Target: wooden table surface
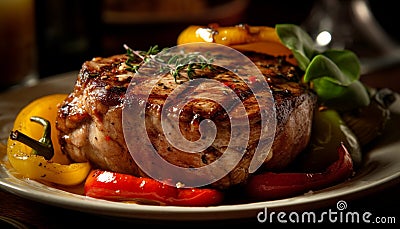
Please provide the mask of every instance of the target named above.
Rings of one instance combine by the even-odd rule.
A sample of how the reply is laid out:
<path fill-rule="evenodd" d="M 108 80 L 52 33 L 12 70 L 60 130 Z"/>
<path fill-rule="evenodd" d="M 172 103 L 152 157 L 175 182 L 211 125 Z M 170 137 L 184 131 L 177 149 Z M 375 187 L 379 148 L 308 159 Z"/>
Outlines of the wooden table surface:
<path fill-rule="evenodd" d="M 256 215 L 253 217 L 235 220 L 197 221 L 185 221 L 181 222 L 173 221 L 164 221 L 137 219 L 128 219 L 91 214 L 49 205 L 26 199 L 11 193 L 0 188 L 0 228 L 13 228 L 4 221 L 14 220 L 22 224 L 14 226 L 17 228 L 74 228 L 78 226 L 89 225 L 93 228 L 121 227 L 133 228 L 138 225 L 157 226 L 162 226 L 166 224 L 176 227 L 201 226 L 223 226 L 246 225 L 259 226 L 265 228 L 269 226 L 266 224 L 262 224 L 257 221 Z M 347 202 L 348 207 L 356 211 L 369 211 L 375 216 L 390 217 L 396 221 L 396 224 L 400 223 L 399 211 L 400 197 L 400 180 L 398 179 L 393 181 L 382 189 L 378 187 L 372 192 L 354 197 Z M 362 81 L 372 86 L 379 87 L 387 87 L 397 92 L 400 92 L 400 66 L 395 66 L 362 76 Z M 321 209 L 315 209 L 316 212 L 330 211 L 328 209 L 336 209 L 336 206 L 329 206 Z"/>

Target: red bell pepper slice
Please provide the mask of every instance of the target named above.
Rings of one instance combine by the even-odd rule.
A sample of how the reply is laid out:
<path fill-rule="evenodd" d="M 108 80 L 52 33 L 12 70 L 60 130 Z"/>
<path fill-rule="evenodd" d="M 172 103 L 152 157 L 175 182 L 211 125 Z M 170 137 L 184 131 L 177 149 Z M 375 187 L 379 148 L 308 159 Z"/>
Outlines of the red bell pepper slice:
<path fill-rule="evenodd" d="M 214 189 L 210 189 L 190 188 L 181 188 L 179 191 L 178 195 L 173 201 L 171 204 L 182 206 L 209 206 L 216 205 L 221 203 L 223 199 L 223 193 Z"/>
<path fill-rule="evenodd" d="M 267 172 L 250 177 L 246 186 L 246 191 L 251 198 L 258 200 L 268 200 L 291 197 L 311 190 L 317 190 L 337 183 L 343 181 L 348 178 L 353 174 L 353 161 L 348 151 L 342 143 L 338 148 L 339 159 L 330 165 L 324 172 L 316 173 L 281 173 Z"/>
<path fill-rule="evenodd" d="M 131 175 L 106 171 L 97 169 L 92 171 L 87 178 L 84 185 L 84 194 L 91 197 L 108 200 L 117 201 L 136 201 L 140 203 L 182 206 L 208 206 L 220 204 L 223 199 L 223 194 L 219 190 L 204 188 L 179 188 L 168 185 L 151 178 L 137 177 Z"/>

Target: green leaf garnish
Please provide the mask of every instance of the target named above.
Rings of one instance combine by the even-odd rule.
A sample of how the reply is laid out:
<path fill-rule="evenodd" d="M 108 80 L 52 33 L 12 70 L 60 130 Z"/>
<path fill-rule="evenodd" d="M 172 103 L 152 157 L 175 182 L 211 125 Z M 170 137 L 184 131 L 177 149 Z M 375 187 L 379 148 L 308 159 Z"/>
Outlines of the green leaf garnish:
<path fill-rule="evenodd" d="M 361 70 L 360 67 L 360 63 L 358 57 L 352 52 L 348 50 L 328 50 L 322 53 L 322 54 L 334 62 L 346 77 L 352 81 L 357 80 L 359 79 Z"/>
<path fill-rule="evenodd" d="M 299 26 L 288 24 L 277 24 L 276 27 L 276 31 L 281 41 L 285 46 L 291 50 L 299 65 L 300 69 L 305 71 L 310 62 L 311 58 L 316 55 L 316 51 L 314 48 L 314 43 L 311 37 L 303 30 Z"/>
<path fill-rule="evenodd" d="M 369 103 L 369 96 L 365 87 L 359 80 L 360 74 L 360 63 L 358 58 L 352 51 L 346 50 L 335 50 L 331 49 L 321 52 L 314 47 L 314 43 L 311 37 L 299 26 L 291 24 L 277 24 L 276 31 L 281 41 L 287 48 L 291 50 L 298 63 L 300 69 L 306 72 L 303 79 L 304 83 L 311 83 L 314 90 L 317 94 L 320 101 L 325 104 L 338 109 L 345 110 L 351 109 L 362 106 L 367 106 Z"/>

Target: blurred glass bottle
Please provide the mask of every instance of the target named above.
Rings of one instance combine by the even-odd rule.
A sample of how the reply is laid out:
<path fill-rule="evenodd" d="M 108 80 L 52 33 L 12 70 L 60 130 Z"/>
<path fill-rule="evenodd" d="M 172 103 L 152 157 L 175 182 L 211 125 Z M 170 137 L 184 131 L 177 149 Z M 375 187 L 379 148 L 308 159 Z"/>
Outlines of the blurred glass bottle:
<path fill-rule="evenodd" d="M 309 15 L 301 26 L 307 30 L 315 41 L 316 46 L 322 51 L 329 48 L 340 49 L 346 48 L 355 52 L 361 58 L 362 70 L 363 73 L 371 72 L 400 62 L 400 44 L 388 33 L 375 16 L 369 0 L 314 0 L 314 4 Z M 385 1 L 380 3 L 375 1 L 375 6 L 389 6 Z"/>
<path fill-rule="evenodd" d="M 316 45 L 322 49 L 333 48 L 344 48 L 351 49 L 360 55 L 365 56 L 376 56 L 389 53 L 397 48 L 398 44 L 382 26 L 375 16 L 368 0 L 315 0 L 313 7 L 308 18 L 304 21 L 302 25 L 312 36 L 316 40 Z"/>
<path fill-rule="evenodd" d="M 36 83 L 38 78 L 37 73 L 36 43 L 35 34 L 35 23 L 34 0 L 0 0 L 0 71 L 0 90 L 4 90 L 12 86 L 19 85 L 27 85 Z"/>

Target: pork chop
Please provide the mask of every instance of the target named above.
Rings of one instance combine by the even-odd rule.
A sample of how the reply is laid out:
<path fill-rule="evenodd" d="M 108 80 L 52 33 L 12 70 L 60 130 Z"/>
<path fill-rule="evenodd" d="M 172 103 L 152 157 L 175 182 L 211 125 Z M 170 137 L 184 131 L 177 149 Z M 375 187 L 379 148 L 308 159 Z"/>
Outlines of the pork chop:
<path fill-rule="evenodd" d="M 122 113 L 124 106 L 124 99 L 129 85 L 135 74 L 128 69 L 126 63 L 128 56 L 124 54 L 107 57 L 100 57 L 84 62 L 78 76 L 74 89 L 59 107 L 56 125 L 59 132 L 59 139 L 62 150 L 72 161 L 79 162 L 90 161 L 93 166 L 107 170 L 141 176 L 147 176 L 134 161 L 129 151 L 124 138 L 122 122 Z M 281 57 L 276 57 L 248 51 L 245 55 L 253 61 L 263 74 L 271 89 L 276 109 L 276 128 L 274 140 L 269 154 L 260 170 L 278 171 L 286 168 L 308 144 L 310 138 L 313 112 L 316 106 L 316 96 L 307 86 L 301 83 L 302 72 L 295 66 L 287 62 Z M 162 131 L 161 120 L 161 111 L 169 94 L 180 85 L 176 83 L 176 79 L 172 74 L 168 74 L 156 84 L 148 98 L 145 117 L 147 134 L 157 152 L 170 163 L 185 168 L 195 168 L 208 165 L 223 155 L 230 138 L 229 117 L 224 109 L 214 101 L 204 99 L 192 100 L 179 112 L 180 130 L 187 140 L 196 140 L 200 137 L 198 124 L 201 120 L 210 119 L 216 124 L 218 130 L 214 143 L 201 153 L 189 153 L 178 149 L 169 143 Z M 260 111 L 256 104 L 254 95 L 244 82 L 240 81 L 234 73 L 223 68 L 214 67 L 196 70 L 194 77 L 199 77 L 219 80 L 232 89 L 240 98 L 242 103 L 246 109 L 250 126 L 250 137 L 244 155 L 235 168 L 222 178 L 212 183 L 211 186 L 223 189 L 245 182 L 249 175 L 249 165 L 260 137 L 261 124 L 260 119 Z M 132 89 L 139 94 L 145 89 L 146 85 L 138 85 Z M 205 93 L 213 88 L 204 87 L 199 93 Z"/>

